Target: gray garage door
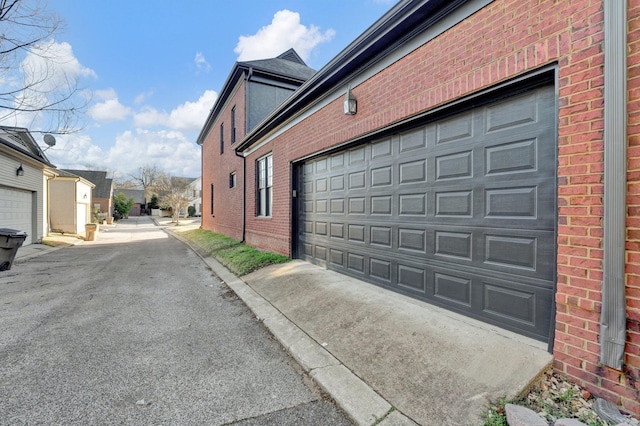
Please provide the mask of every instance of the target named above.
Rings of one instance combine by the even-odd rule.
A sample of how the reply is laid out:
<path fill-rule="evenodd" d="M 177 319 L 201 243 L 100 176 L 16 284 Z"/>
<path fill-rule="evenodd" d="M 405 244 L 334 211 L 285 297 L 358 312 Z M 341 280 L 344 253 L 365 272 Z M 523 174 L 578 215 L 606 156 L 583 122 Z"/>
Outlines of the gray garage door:
<path fill-rule="evenodd" d="M 555 272 L 556 194 L 556 151 L 555 96 L 553 87 L 544 87 L 437 121 L 351 149 L 308 161 L 299 167 L 298 230 L 298 257 L 506 328 L 545 341 L 549 338 Z"/>

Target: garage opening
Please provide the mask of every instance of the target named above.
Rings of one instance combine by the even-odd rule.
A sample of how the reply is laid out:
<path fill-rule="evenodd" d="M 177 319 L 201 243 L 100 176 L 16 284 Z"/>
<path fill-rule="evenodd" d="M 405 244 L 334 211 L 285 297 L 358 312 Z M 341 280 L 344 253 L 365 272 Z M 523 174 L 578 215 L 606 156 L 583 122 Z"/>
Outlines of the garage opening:
<path fill-rule="evenodd" d="M 556 179 L 557 159 L 555 90 L 553 86 L 545 86 L 476 107 L 351 148 L 297 164 L 297 257 L 326 267 L 543 341 L 550 339 L 556 264 Z"/>

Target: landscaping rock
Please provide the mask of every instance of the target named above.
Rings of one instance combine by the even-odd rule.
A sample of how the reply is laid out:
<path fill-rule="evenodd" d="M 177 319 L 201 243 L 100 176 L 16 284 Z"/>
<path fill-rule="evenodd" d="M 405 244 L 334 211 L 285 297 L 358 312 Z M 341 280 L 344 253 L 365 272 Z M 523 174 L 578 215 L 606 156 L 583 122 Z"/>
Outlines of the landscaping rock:
<path fill-rule="evenodd" d="M 505 409 L 508 426 L 548 426 L 548 423 L 532 410 L 524 407 L 512 404 L 506 404 Z"/>
<path fill-rule="evenodd" d="M 554 424 L 554 426 L 587 426 L 586 424 L 576 419 L 558 419 Z"/>

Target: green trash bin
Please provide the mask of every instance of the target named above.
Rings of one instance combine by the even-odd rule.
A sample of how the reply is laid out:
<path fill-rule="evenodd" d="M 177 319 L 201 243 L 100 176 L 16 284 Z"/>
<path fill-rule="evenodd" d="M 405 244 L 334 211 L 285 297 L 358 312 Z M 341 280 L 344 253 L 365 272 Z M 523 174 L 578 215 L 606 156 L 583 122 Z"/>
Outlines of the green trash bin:
<path fill-rule="evenodd" d="M 15 258 L 17 251 L 23 244 L 27 236 L 26 232 L 18 230 L 6 228 L 0 228 L 0 271 L 3 271 L 11 269 L 12 264 Z"/>

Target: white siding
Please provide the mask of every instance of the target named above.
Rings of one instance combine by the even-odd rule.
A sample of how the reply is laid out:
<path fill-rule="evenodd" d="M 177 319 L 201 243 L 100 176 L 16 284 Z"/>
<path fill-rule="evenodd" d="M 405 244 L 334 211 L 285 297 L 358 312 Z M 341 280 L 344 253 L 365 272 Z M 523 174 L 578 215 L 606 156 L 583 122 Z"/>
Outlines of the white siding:
<path fill-rule="evenodd" d="M 0 151 L 0 186 L 6 189 L 25 191 L 32 193 L 32 207 L 33 211 L 30 218 L 31 224 L 30 229 L 26 230 L 29 235 L 28 242 L 40 242 L 43 236 L 44 208 L 43 183 L 43 167 L 36 167 L 9 156 Z M 18 222 L 12 219 L 1 220 L 0 227 L 17 228 Z M 16 171 L 21 164 L 24 171 L 24 176 L 17 176 Z"/>

